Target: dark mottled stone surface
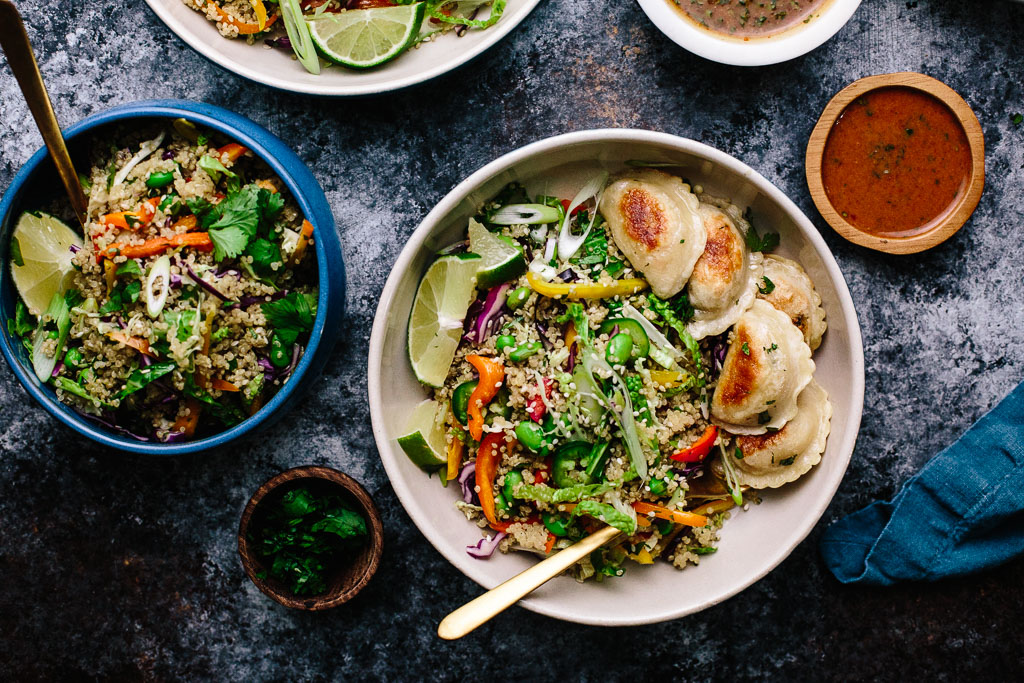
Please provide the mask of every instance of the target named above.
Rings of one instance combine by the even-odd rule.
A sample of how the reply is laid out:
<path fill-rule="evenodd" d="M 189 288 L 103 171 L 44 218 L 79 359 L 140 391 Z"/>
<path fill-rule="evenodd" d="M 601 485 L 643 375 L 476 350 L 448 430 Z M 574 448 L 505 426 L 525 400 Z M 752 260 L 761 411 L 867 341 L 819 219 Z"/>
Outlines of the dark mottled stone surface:
<path fill-rule="evenodd" d="M 0 668 L 5 679 L 146 678 L 322 679 L 523 678 L 604 680 L 661 677 L 696 679 L 965 679 L 1018 673 L 1024 647 L 1024 560 L 970 578 L 886 589 L 841 587 L 824 568 L 815 545 L 826 522 L 894 492 L 902 482 L 1024 377 L 1024 291 L 1020 258 L 1024 212 L 1024 127 L 1011 124 L 1011 113 L 1024 110 L 1024 5 L 1002 0 L 966 2 L 869 0 L 837 37 L 812 54 L 784 65 L 753 69 L 723 67 L 692 56 L 665 39 L 632 2 L 547 0 L 497 49 L 433 85 L 385 97 L 341 102 L 284 94 L 250 84 L 207 63 L 158 22 L 143 3 L 47 3 L 20 1 L 60 118 L 67 123 L 114 104 L 154 96 L 180 96 L 217 103 L 246 114 L 292 143 L 320 179 L 333 206 L 349 267 L 349 323 L 324 376 L 302 406 L 264 436 L 227 451 L 171 460 L 133 458 L 84 443 L 36 407 L 5 366 L 0 368 Z M 735 599 L 675 623 L 613 630 L 565 624 L 516 608 L 458 644 L 441 644 L 433 632 L 443 614 L 478 591 L 423 539 L 399 505 L 380 464 L 371 434 L 364 381 L 368 336 L 378 294 L 402 243 L 431 206 L 464 176 L 502 153 L 551 134 L 602 126 L 651 128 L 693 137 L 736 155 L 777 183 L 817 222 L 848 279 L 863 328 L 868 369 L 863 427 L 850 469 L 822 523 L 780 568 Z M 896 70 L 922 71 L 942 79 L 965 96 L 982 121 L 988 146 L 988 185 L 976 215 L 954 239 L 925 254 L 899 258 L 880 255 L 842 242 L 817 216 L 805 187 L 802 159 L 807 136 L 829 97 L 857 77 Z M 235 548 L 235 528 L 244 503 L 262 481 L 284 468 L 307 463 L 332 464 L 363 481 L 383 510 L 387 537 L 383 568 L 364 593 L 347 607 L 320 616 L 290 612 L 264 598 L 243 575 Z M 6 66 L 0 68 L 0 189 L 41 142 Z"/>

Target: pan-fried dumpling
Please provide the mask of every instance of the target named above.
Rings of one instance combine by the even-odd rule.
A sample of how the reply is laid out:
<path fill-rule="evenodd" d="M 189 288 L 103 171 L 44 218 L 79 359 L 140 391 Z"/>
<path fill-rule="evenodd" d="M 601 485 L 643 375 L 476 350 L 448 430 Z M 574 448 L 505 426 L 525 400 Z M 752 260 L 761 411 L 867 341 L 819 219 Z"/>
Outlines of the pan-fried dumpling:
<path fill-rule="evenodd" d="M 815 367 L 810 350 L 799 330 L 792 324 L 788 316 L 764 301 L 755 299 L 750 309 L 743 314 L 735 325 L 733 337 L 711 403 L 711 421 L 733 434 L 762 434 L 769 430 L 779 430 L 796 415 L 798 395 L 811 380 Z"/>
<path fill-rule="evenodd" d="M 756 297 L 763 256 L 759 253 L 751 254 L 746 245 L 745 238 L 733 221 L 721 208 L 708 204 L 701 204 L 699 210 L 707 235 L 705 250 L 696 263 L 688 283 L 688 298 L 695 311 L 693 320 L 686 328 L 697 339 L 722 333 L 735 323 Z"/>
<path fill-rule="evenodd" d="M 732 460 L 736 467 L 739 483 L 756 488 L 774 488 L 796 480 L 820 462 L 829 432 L 832 407 L 825 390 L 813 380 L 800 394 L 798 402 L 798 413 L 781 430 L 760 435 L 737 437 L 736 445 L 743 458 Z"/>
<path fill-rule="evenodd" d="M 698 199 L 680 178 L 653 169 L 643 169 L 623 176 L 611 183 L 602 194 L 599 210 L 609 225 L 616 244 L 637 271 L 642 273 L 656 295 L 667 300 L 683 289 L 698 259 L 705 250 L 706 234 L 698 209 Z"/>
<path fill-rule="evenodd" d="M 763 283 L 762 290 L 771 289 L 766 293 L 760 293 L 758 297 L 768 302 L 777 309 L 789 315 L 794 325 L 799 328 L 812 351 L 818 348 L 827 326 L 820 296 L 815 290 L 811 280 L 801 265 L 795 261 L 780 256 L 770 255 L 764 259 L 763 276 L 767 281 Z"/>

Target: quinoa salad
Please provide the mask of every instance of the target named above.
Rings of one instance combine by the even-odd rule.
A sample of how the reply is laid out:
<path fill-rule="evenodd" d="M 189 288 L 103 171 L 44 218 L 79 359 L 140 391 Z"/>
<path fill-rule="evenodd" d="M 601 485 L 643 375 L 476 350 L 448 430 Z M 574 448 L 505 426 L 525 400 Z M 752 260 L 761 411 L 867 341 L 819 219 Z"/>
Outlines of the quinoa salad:
<path fill-rule="evenodd" d="M 484 30 L 496 24 L 503 14 L 507 0 L 182 0 L 184 4 L 205 16 L 224 38 L 242 38 L 251 44 L 262 42 L 263 46 L 292 54 L 310 73 L 319 74 L 323 65 L 319 57 L 323 57 L 327 63 L 355 69 L 372 68 L 392 60 L 408 50 L 447 34 L 461 37 L 471 30 Z"/>
<path fill-rule="evenodd" d="M 633 168 L 613 176 L 597 174 L 573 198 L 529 195 L 521 185 L 510 185 L 469 220 L 466 239 L 443 250 L 421 281 L 409 323 L 409 357 L 417 376 L 431 396 L 417 407 L 399 444 L 416 464 L 455 488 L 455 505 L 484 533 L 466 547 L 469 554 L 485 560 L 496 550 L 551 554 L 610 524 L 622 534 L 571 568 L 576 580 L 622 576 L 627 560 L 646 566 L 660 560 L 682 569 L 716 552 L 721 527 L 736 509 L 756 511 L 760 490 L 782 486 L 809 472 L 823 455 L 832 411 L 827 394 L 814 380 L 813 354 L 827 328 L 821 299 L 801 264 L 771 252 L 779 246 L 779 234 L 754 230 L 749 212 L 661 169 Z"/>
<path fill-rule="evenodd" d="M 302 355 L 315 321 L 318 289 L 313 227 L 303 216 L 281 180 L 247 148 L 179 118 L 172 126 L 154 126 L 117 136 L 94 149 L 91 170 L 80 178 L 89 200 L 84 239 L 52 215 L 35 211 L 22 215 L 12 237 L 12 274 L 19 293 L 15 316 L 7 327 L 23 344 L 37 378 L 55 389 L 57 398 L 96 424 L 140 441 L 179 442 L 207 437 L 234 426 L 255 413 L 289 380 Z M 43 277 L 48 269 L 59 274 L 56 280 Z"/>

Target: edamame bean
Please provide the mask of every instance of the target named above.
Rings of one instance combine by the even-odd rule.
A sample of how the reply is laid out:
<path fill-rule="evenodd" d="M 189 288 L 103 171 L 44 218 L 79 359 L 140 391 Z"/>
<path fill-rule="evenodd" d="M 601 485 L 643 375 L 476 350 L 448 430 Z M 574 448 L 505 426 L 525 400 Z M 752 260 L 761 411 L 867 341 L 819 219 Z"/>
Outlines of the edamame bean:
<path fill-rule="evenodd" d="M 605 351 L 606 360 L 613 365 L 620 365 L 625 364 L 629 360 L 632 353 L 633 343 L 632 337 L 628 333 L 621 332 L 613 336 L 609 341 Z"/>
<path fill-rule="evenodd" d="M 519 287 L 508 294 L 506 301 L 506 306 L 512 311 L 516 310 L 526 303 L 531 293 L 531 289 L 528 287 Z"/>
<path fill-rule="evenodd" d="M 510 335 L 501 335 L 496 339 L 495 346 L 496 349 L 499 354 L 506 348 L 514 347 L 516 345 L 516 341 L 514 337 Z"/>
<path fill-rule="evenodd" d="M 545 436 L 544 429 L 539 425 L 531 421 L 523 421 L 516 426 L 515 431 L 517 439 L 522 446 L 534 453 L 539 453 L 545 448 Z"/>
<path fill-rule="evenodd" d="M 64 364 L 71 368 L 76 369 L 82 367 L 84 364 L 84 359 L 81 350 L 77 347 L 73 347 L 68 350 L 64 358 Z"/>
<path fill-rule="evenodd" d="M 517 498 L 514 492 L 516 487 L 524 481 L 522 474 L 520 470 L 512 470 L 505 475 L 503 487 L 503 493 L 507 501 L 511 501 Z"/>
<path fill-rule="evenodd" d="M 281 340 L 278 334 L 274 333 L 271 337 L 270 342 L 270 361 L 275 367 L 282 368 L 287 367 L 291 361 L 290 354 Z"/>
<path fill-rule="evenodd" d="M 550 533 L 557 537 L 564 537 L 568 535 L 568 525 L 562 517 L 548 513 L 544 513 L 542 516 L 543 523 L 544 525 Z"/>
<path fill-rule="evenodd" d="M 155 189 L 164 187 L 172 183 L 174 179 L 174 176 L 172 172 L 154 172 L 147 177 L 145 184 L 148 188 Z"/>
<path fill-rule="evenodd" d="M 495 495 L 495 506 L 496 510 L 501 511 L 506 511 L 510 508 L 508 504 L 501 491 Z"/>
<path fill-rule="evenodd" d="M 542 342 L 529 342 L 519 346 L 509 354 L 509 359 L 514 362 L 520 362 L 538 353 L 543 347 Z"/>

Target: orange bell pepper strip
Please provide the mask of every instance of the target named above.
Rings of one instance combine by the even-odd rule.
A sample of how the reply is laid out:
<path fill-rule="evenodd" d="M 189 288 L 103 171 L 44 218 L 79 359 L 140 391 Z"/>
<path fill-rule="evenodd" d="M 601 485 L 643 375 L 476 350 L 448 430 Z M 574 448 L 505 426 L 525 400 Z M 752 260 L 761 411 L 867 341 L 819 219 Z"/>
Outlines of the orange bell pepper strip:
<path fill-rule="evenodd" d="M 301 231 L 290 259 L 291 265 L 296 265 L 300 263 L 308 246 L 309 240 L 313 233 L 313 226 L 308 220 L 304 219 L 302 225 Z"/>
<path fill-rule="evenodd" d="M 239 392 L 241 389 L 232 383 L 220 378 L 214 378 L 211 382 L 211 389 L 229 392 Z"/>
<path fill-rule="evenodd" d="M 190 233 L 184 233 L 176 235 L 169 239 L 170 246 L 177 247 L 190 247 L 202 251 L 209 251 L 213 249 L 213 243 L 208 232 L 192 232 Z"/>
<path fill-rule="evenodd" d="M 187 398 L 185 404 L 188 414 L 179 416 L 173 424 L 171 431 L 174 432 L 183 433 L 187 438 L 191 438 L 195 433 L 197 428 L 201 410 L 201 404 L 197 399 L 191 398 Z"/>
<path fill-rule="evenodd" d="M 547 541 L 545 545 L 544 551 L 546 555 L 551 554 L 553 548 L 556 540 L 556 538 L 553 534 L 549 533 Z"/>
<path fill-rule="evenodd" d="M 229 143 L 217 149 L 217 154 L 222 163 L 225 161 L 232 162 L 236 161 L 247 151 L 247 148 L 237 143 Z"/>
<path fill-rule="evenodd" d="M 640 515 L 652 515 L 658 518 L 663 519 L 687 526 L 696 527 L 702 527 L 707 525 L 708 521 L 707 517 L 702 515 L 691 512 L 674 510 L 666 507 L 642 501 L 637 501 L 632 504 L 633 509 Z"/>
<path fill-rule="evenodd" d="M 184 228 L 186 232 L 192 231 L 197 227 L 198 221 L 195 215 L 190 214 L 181 218 L 172 225 L 172 228 Z"/>
<path fill-rule="evenodd" d="M 692 463 L 700 462 L 706 458 L 715 443 L 718 436 L 718 428 L 714 425 L 709 425 L 702 435 L 692 445 L 677 452 L 671 455 L 670 459 L 677 462 Z"/>
<path fill-rule="evenodd" d="M 447 460 L 446 481 L 454 481 L 458 476 L 463 457 L 464 449 L 464 445 L 463 440 L 457 437 L 453 437 L 447 452 Z"/>
<path fill-rule="evenodd" d="M 149 198 L 142 203 L 137 211 L 130 211 L 116 212 L 104 215 L 100 218 L 100 222 L 105 225 L 115 227 L 124 230 L 134 230 L 151 222 L 155 214 L 160 201 L 159 198 Z"/>
<path fill-rule="evenodd" d="M 262 28 L 257 22 L 256 24 L 241 21 L 230 14 L 214 3 L 208 1 L 200 8 L 205 11 L 207 7 L 213 9 L 219 21 L 229 24 L 237 28 L 239 35 L 252 35 L 264 31 L 276 22 L 278 18 L 277 14 L 270 15 Z"/>
<path fill-rule="evenodd" d="M 494 484 L 497 472 L 498 466 L 502 459 L 501 448 L 506 442 L 506 437 L 500 433 L 488 433 L 481 442 L 476 461 L 475 474 L 475 484 L 478 489 L 477 494 L 485 517 L 492 526 L 498 524 L 495 507 Z"/>
<path fill-rule="evenodd" d="M 151 350 L 147 339 L 129 336 L 120 331 L 115 331 L 108 334 L 109 338 L 124 345 L 134 349 L 140 353 L 148 356 L 155 357 L 156 355 Z"/>
<path fill-rule="evenodd" d="M 505 375 L 503 364 L 495 359 L 473 354 L 466 356 L 466 360 L 476 369 L 479 375 L 479 380 L 477 386 L 471 393 L 467 410 L 468 416 L 468 428 L 473 439 L 479 441 L 482 437 L 484 421 L 482 410 L 497 394 Z"/>
<path fill-rule="evenodd" d="M 118 243 L 112 244 L 99 254 L 100 260 L 104 257 L 111 258 L 119 254 L 131 258 L 146 258 L 160 254 L 172 247 L 191 247 L 201 251 L 209 251 L 213 249 L 212 240 L 207 232 L 180 233 L 169 239 L 161 237 L 148 240 L 140 245 L 125 245 Z"/>

